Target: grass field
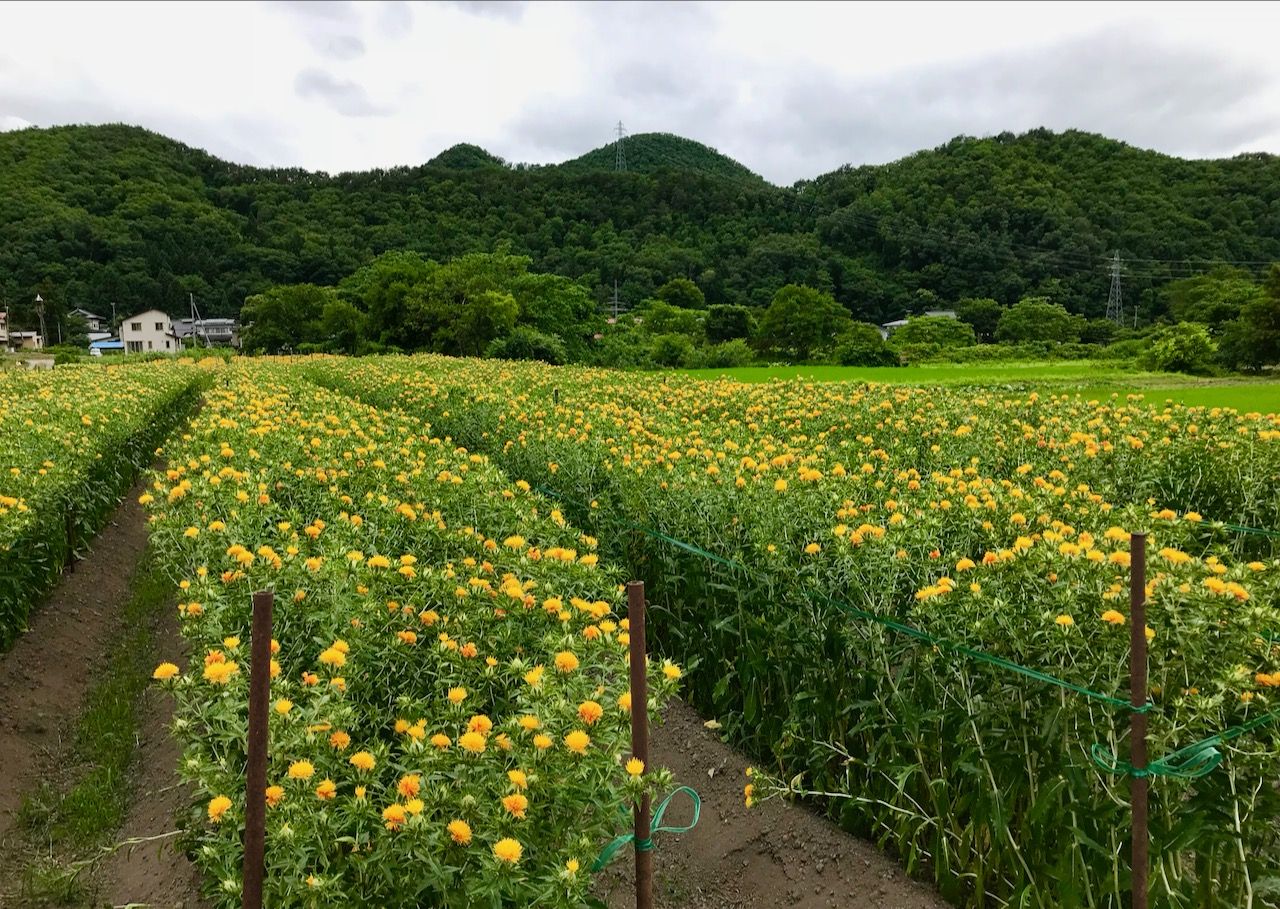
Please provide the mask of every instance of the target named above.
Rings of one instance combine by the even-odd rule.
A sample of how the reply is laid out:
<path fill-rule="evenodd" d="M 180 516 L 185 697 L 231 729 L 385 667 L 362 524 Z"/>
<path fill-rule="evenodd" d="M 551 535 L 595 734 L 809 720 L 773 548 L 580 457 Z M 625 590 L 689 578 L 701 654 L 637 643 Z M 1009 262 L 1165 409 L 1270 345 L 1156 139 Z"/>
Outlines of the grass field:
<path fill-rule="evenodd" d="M 1280 412 L 1280 380 L 1235 378 L 1203 379 L 1184 375 L 1121 369 L 1110 363 L 1076 362 L 1059 363 L 1029 362 L 989 364 L 943 364 L 901 367 L 788 366 L 690 370 L 689 374 L 704 378 L 725 376 L 744 382 L 764 382 L 774 379 L 807 378 L 821 382 L 877 382 L 919 385 L 1043 385 L 1046 389 L 1079 393 L 1087 399 L 1141 393 L 1149 404 L 1170 400 L 1189 405 L 1230 407 L 1243 411 Z"/>

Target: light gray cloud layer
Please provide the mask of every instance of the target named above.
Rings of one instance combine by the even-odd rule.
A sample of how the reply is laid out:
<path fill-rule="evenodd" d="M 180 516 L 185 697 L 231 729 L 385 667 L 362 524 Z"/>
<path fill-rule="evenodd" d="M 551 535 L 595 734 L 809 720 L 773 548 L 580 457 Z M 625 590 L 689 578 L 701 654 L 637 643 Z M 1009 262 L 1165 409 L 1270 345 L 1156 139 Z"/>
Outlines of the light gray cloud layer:
<path fill-rule="evenodd" d="M 279 2 L 275 4 L 0 4 L 0 129 L 75 122 L 131 121 L 238 161 L 338 170 L 420 163 L 456 141 L 477 142 L 510 161 L 561 161 L 607 142 L 619 118 L 633 131 L 668 131 L 710 143 L 775 182 L 788 183 L 850 163 L 885 162 L 961 134 L 980 135 L 1039 127 L 1088 129 L 1173 154 L 1201 157 L 1255 150 L 1280 151 L 1280 58 L 1272 53 L 1271 36 L 1280 32 L 1280 6 L 1269 4 L 1165 4 L 883 5 L 879 4 L 517 3 L 472 0 L 432 3 Z"/>

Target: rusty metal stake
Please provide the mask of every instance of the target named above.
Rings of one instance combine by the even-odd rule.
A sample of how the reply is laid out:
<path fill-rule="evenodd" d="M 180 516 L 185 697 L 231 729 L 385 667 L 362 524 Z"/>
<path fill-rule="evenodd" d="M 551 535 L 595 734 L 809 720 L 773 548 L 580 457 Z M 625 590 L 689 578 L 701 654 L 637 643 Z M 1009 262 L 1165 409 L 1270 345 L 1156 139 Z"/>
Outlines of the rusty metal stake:
<path fill-rule="evenodd" d="M 644 585 L 642 581 L 632 581 L 627 584 L 630 654 L 630 679 L 632 731 L 631 751 L 633 757 L 643 761 L 647 772 L 650 767 L 649 753 L 646 631 Z M 637 909 L 653 909 L 653 869 L 650 839 L 651 815 L 651 798 L 646 792 L 635 806 L 635 877 Z"/>
<path fill-rule="evenodd" d="M 243 877 L 243 909 L 262 909 L 265 854 L 266 789 L 273 595 L 270 591 L 254 592 L 251 637 L 250 672 Z"/>
<path fill-rule="evenodd" d="M 1147 717 L 1145 712 L 1138 712 L 1148 701 L 1148 669 L 1145 608 L 1146 600 L 1145 583 L 1146 533 L 1133 533 L 1131 537 L 1131 579 L 1130 602 L 1131 648 L 1130 658 L 1131 704 L 1135 711 L 1131 714 L 1130 765 L 1136 770 L 1145 770 L 1147 766 Z M 1149 831 L 1148 826 L 1148 778 L 1144 775 L 1135 774 L 1130 777 L 1132 816 L 1131 879 L 1131 909 L 1148 909 L 1148 896 Z"/>

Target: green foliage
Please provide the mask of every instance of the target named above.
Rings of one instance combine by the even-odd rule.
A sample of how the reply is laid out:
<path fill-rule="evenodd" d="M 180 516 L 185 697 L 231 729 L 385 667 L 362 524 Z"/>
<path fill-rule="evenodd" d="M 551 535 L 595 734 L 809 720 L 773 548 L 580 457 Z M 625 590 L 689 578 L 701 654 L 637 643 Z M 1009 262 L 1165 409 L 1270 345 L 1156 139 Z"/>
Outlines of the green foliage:
<path fill-rule="evenodd" d="M 442 152 L 426 163 L 428 167 L 444 168 L 452 170 L 472 170 L 484 168 L 503 168 L 507 166 L 505 161 L 476 145 L 468 143 L 459 143 Z"/>
<path fill-rule="evenodd" d="M 737 338 L 707 347 L 701 359 L 701 367 L 708 368 L 735 368 L 749 365 L 755 361 L 755 352 L 744 338 Z"/>
<path fill-rule="evenodd" d="M 492 341 L 485 352 L 485 357 L 513 360 L 539 360 L 554 365 L 559 365 L 569 362 L 564 343 L 558 336 L 544 333 L 527 326 L 516 326 L 507 337 Z"/>
<path fill-rule="evenodd" d="M 674 278 L 657 289 L 654 294 L 655 298 L 674 306 L 687 309 L 705 309 L 707 305 L 704 294 L 695 283 L 686 278 Z"/>
<path fill-rule="evenodd" d="M 944 301 L 986 297 L 1008 306 L 1027 294 L 1048 292 L 1074 314 L 1103 316 L 1108 280 L 1102 264 L 1113 248 L 1145 261 L 1141 271 L 1154 292 L 1143 310 L 1143 321 L 1161 315 L 1161 288 L 1200 260 L 1280 259 L 1280 231 L 1274 217 L 1280 160 L 1263 154 L 1216 161 L 1184 161 L 1075 131 L 958 139 L 891 164 L 842 169 L 791 188 L 773 187 L 703 145 L 669 136 L 634 136 L 627 140 L 628 173 L 615 173 L 612 144 L 559 167 L 510 167 L 475 146 L 455 146 L 423 166 L 336 175 L 236 165 L 138 128 L 116 125 L 0 133 L 0 288 L 19 328 L 32 327 L 28 301 L 42 287 L 51 308 L 131 312 L 157 305 L 181 316 L 193 292 L 206 316 L 235 316 L 247 297 L 281 284 L 332 285 L 384 255 L 446 260 L 510 241 L 532 270 L 579 280 L 598 304 L 619 280 L 621 297 L 631 302 L 648 298 L 674 273 L 695 280 L 709 303 L 767 306 L 779 287 L 798 282 L 826 291 L 863 321 L 884 322 L 911 309 L 917 289 Z M 371 338 L 408 349 L 405 339 L 383 336 L 383 315 L 356 302 L 371 315 Z"/>
<path fill-rule="evenodd" d="M 657 334 L 652 338 L 649 348 L 649 358 L 654 365 L 665 367 L 681 367 L 690 366 L 694 357 L 694 343 L 688 335 L 676 333 Z"/>
<path fill-rule="evenodd" d="M 1029 297 L 1021 300 L 1000 316 L 995 335 L 996 339 L 1003 342 L 1036 341 L 1046 341 L 1063 343 L 1079 341 L 1085 325 L 1084 319 L 1069 312 L 1062 306 L 1042 297 Z"/>
<path fill-rule="evenodd" d="M 854 366 L 885 366 L 898 365 L 899 360 L 896 354 L 886 345 L 878 327 L 867 323 L 854 322 L 842 336 L 837 339 L 833 357 L 839 365 Z"/>
<path fill-rule="evenodd" d="M 1225 268 L 1206 274 L 1171 282 L 1161 289 L 1161 298 L 1170 315 L 1179 322 L 1200 322 L 1208 325 L 1212 331 L 1217 331 L 1225 323 L 1239 316 L 1242 307 L 1262 297 L 1262 288 L 1254 281 L 1249 273 L 1237 269 Z"/>
<path fill-rule="evenodd" d="M 1205 325 L 1196 323 L 1181 323 L 1163 329 L 1156 335 L 1152 344 L 1143 354 L 1141 362 L 1145 368 L 1164 371 L 1203 374 L 1211 372 L 1218 353 L 1218 348 Z"/>
<path fill-rule="evenodd" d="M 762 179 L 738 162 L 699 142 L 667 133 L 644 133 L 626 137 L 624 141 L 627 175 L 659 173 L 671 171 L 709 175 L 732 180 L 763 183 Z M 556 166 L 558 170 L 569 173 L 612 172 L 616 171 L 616 144 L 610 143 L 577 158 Z"/>
<path fill-rule="evenodd" d="M 644 332 L 654 335 L 667 334 L 680 334 L 692 339 L 703 334 L 702 322 L 704 317 L 703 313 L 680 308 L 659 300 L 648 300 L 634 311 L 633 318 Z"/>
<path fill-rule="evenodd" d="M 713 343 L 718 343 L 732 340 L 749 338 L 755 330 L 752 308 L 736 305 L 722 304 L 709 307 L 704 327 L 707 340 Z"/>
<path fill-rule="evenodd" d="M 275 286 L 263 293 L 251 297 L 246 301 L 243 313 L 242 347 L 248 353 L 285 353 L 299 350 L 303 343 L 318 344 L 323 340 L 322 316 L 327 305 L 337 300 L 333 289 L 310 284 Z"/>
<path fill-rule="evenodd" d="M 1119 329 L 1115 322 L 1104 318 L 1095 318 L 1087 321 L 1083 326 L 1080 333 L 1080 341 L 1089 344 L 1107 344 L 1116 339 Z"/>
<path fill-rule="evenodd" d="M 1222 359 L 1229 367 L 1259 371 L 1265 366 L 1280 363 L 1280 265 L 1273 264 L 1261 295 L 1242 305 L 1239 318 L 1225 324 L 1220 347 Z"/>
<path fill-rule="evenodd" d="M 347 300 L 334 298 L 328 301 L 323 307 L 320 318 L 320 331 L 332 352 L 354 353 L 360 341 L 365 335 L 365 314 Z"/>
<path fill-rule="evenodd" d="M 771 304 L 760 320 L 756 341 L 762 350 L 786 353 L 801 361 L 807 360 L 814 350 L 830 344 L 847 331 L 852 322 L 848 311 L 827 294 L 808 286 L 788 284 L 776 292 Z"/>
<path fill-rule="evenodd" d="M 975 331 L 969 323 L 944 316 L 920 316 L 910 318 L 907 324 L 895 330 L 889 337 L 889 346 L 898 350 L 921 345 L 933 345 L 940 348 L 969 346 L 975 343 Z"/>
<path fill-rule="evenodd" d="M 958 319 L 972 326 L 977 339 L 981 343 L 993 342 L 998 322 L 1004 310 L 998 302 L 990 298 L 962 299 L 956 306 L 956 315 Z"/>

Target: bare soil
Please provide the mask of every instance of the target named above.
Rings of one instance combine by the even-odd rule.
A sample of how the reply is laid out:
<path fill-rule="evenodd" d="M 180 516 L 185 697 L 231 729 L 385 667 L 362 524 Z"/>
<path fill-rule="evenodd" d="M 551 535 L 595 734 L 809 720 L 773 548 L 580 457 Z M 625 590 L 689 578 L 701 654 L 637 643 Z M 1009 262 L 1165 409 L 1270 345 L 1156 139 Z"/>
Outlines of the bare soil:
<path fill-rule="evenodd" d="M 181 752 L 169 729 L 173 711 L 172 696 L 158 689 L 148 690 L 139 736 L 139 757 L 134 768 L 133 793 L 130 812 L 115 841 L 160 837 L 176 830 L 175 818 L 189 803 L 186 790 L 176 774 Z M 199 892 L 200 878 L 198 869 L 176 849 L 176 838 L 169 837 L 122 848 L 110 856 L 99 868 L 93 883 L 97 903 L 111 906 L 152 907 L 156 909 L 197 909 L 206 905 Z M 169 612 L 158 635 L 159 652 L 176 655 L 185 651 L 174 612 Z"/>
<path fill-rule="evenodd" d="M 143 510 L 136 500 L 142 488 L 140 483 L 125 499 L 95 539 L 84 558 L 65 569 L 63 578 L 32 617 L 29 629 L 0 660 L 0 790 L 0 843 L 10 834 L 24 794 L 35 788 L 65 750 L 65 739 L 92 683 L 94 670 L 105 661 L 121 607 L 127 602 L 134 573 L 147 541 Z"/>
<path fill-rule="evenodd" d="M 66 568 L 59 583 L 32 617 L 29 629 L 0 660 L 0 795 L 0 843 L 23 845 L 15 817 L 25 796 L 45 780 L 64 781 L 75 776 L 75 767 L 67 764 L 75 722 L 98 669 L 106 663 L 147 542 L 145 514 L 136 497 L 145 489 L 141 481 L 127 496 L 79 560 Z M 84 905 L 200 907 L 197 872 L 187 859 L 173 850 L 173 837 L 116 851 L 102 863 L 92 881 L 86 881 Z M 130 815 L 113 841 L 164 834 L 175 829 L 173 817 L 184 801 L 177 779 L 178 746 L 166 730 L 172 714 L 171 698 L 160 691 L 148 691 L 141 728 Z M 161 651 L 175 655 L 183 650 L 175 613 L 169 612 L 157 632 Z M 14 859 L 26 849 L 4 849 Z"/>
<path fill-rule="evenodd" d="M 721 741 L 690 706 L 678 701 L 667 709 L 664 725 L 650 730 L 653 762 L 671 769 L 677 783 L 693 787 L 701 796 L 703 813 L 696 829 L 681 835 L 661 834 L 655 838 L 655 905 L 661 909 L 838 909 L 873 906 L 877 909 L 944 909 L 948 905 L 929 888 L 908 878 L 900 866 L 865 842 L 850 836 L 812 811 L 774 799 L 747 810 L 743 798 L 747 759 Z M 634 854 L 628 847 L 599 878 L 596 891 L 612 909 L 634 908 Z M 664 822 L 683 826 L 692 814 L 686 800 L 673 800 Z"/>

